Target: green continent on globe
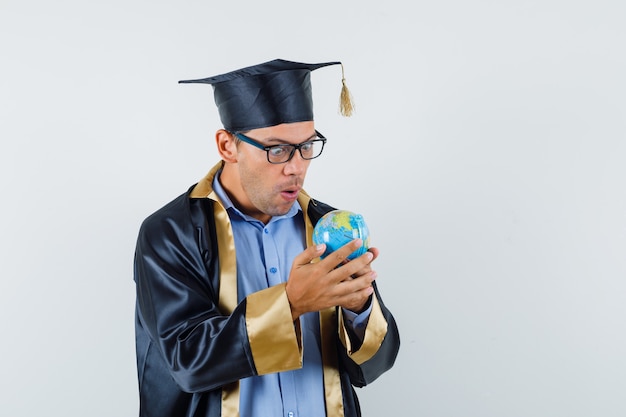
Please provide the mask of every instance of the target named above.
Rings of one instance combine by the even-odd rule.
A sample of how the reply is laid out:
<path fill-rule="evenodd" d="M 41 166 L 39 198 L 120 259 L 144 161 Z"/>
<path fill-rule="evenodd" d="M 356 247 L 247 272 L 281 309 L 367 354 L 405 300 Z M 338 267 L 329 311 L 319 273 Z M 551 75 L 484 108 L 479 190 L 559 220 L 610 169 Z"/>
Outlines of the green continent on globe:
<path fill-rule="evenodd" d="M 362 215 L 346 210 L 333 210 L 324 215 L 316 224 L 313 233 L 313 240 L 315 244 L 326 244 L 326 249 L 320 258 L 323 258 L 347 243 L 357 238 L 362 239 L 363 245 L 347 257 L 353 259 L 365 253 L 369 247 L 369 231 Z"/>

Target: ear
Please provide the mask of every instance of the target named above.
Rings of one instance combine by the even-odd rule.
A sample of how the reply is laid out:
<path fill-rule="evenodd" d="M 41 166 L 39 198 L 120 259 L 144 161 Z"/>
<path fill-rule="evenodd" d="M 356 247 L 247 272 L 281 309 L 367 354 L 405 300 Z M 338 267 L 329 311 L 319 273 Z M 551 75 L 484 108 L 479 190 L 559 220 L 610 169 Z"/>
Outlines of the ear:
<path fill-rule="evenodd" d="M 234 138 L 227 130 L 221 129 L 216 132 L 216 143 L 218 152 L 223 160 L 227 162 L 233 163 L 237 162 L 237 147 Z"/>

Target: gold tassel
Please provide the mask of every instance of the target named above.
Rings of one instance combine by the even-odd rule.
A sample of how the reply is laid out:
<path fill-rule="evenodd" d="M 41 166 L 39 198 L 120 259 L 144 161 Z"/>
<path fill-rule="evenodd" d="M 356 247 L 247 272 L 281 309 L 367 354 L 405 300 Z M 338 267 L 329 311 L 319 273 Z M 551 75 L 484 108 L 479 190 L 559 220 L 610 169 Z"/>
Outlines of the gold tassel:
<path fill-rule="evenodd" d="M 351 94 L 347 87 L 344 74 L 344 69 L 343 64 L 341 64 L 342 72 L 342 86 L 340 98 L 340 114 L 346 117 L 350 117 L 354 113 L 355 107 L 353 103 L 353 99 Z"/>

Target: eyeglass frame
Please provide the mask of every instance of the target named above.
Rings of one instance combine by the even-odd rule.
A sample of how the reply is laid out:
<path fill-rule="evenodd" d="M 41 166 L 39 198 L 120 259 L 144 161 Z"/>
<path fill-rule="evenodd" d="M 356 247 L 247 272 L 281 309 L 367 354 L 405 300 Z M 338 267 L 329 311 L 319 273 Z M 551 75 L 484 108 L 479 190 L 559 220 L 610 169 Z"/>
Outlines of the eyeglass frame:
<path fill-rule="evenodd" d="M 290 144 L 286 143 L 267 146 L 239 132 L 229 132 L 238 139 L 259 149 L 266 151 L 266 156 L 269 163 L 274 164 L 281 164 L 289 162 L 295 154 L 297 149 L 303 160 L 312 160 L 320 156 L 322 153 L 327 140 L 319 131 L 315 130 L 316 138 L 307 140 L 298 144 Z M 292 148 L 287 160 L 280 162 L 271 162 L 269 152 L 272 148 L 279 147 L 284 147 L 287 146 Z M 322 146 L 318 155 L 312 158 L 307 158 L 302 154 L 301 147 L 309 142 L 321 142 Z"/>

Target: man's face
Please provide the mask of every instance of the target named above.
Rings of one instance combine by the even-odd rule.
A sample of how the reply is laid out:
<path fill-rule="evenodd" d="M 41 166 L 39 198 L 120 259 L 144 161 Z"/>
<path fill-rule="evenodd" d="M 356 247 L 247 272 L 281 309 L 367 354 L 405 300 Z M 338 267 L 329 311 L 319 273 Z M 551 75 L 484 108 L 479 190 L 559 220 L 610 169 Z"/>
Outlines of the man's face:
<path fill-rule="evenodd" d="M 288 162 L 280 164 L 271 164 L 267 158 L 267 152 L 244 142 L 240 142 L 237 147 L 237 166 L 242 194 L 236 197 L 242 211 L 264 222 L 268 222 L 271 217 L 286 214 L 295 202 L 303 185 L 310 160 L 303 160 L 298 150 Z M 246 131 L 246 136 L 266 146 L 282 144 L 299 144 L 315 137 L 314 122 L 305 122 L 291 123 Z"/>

